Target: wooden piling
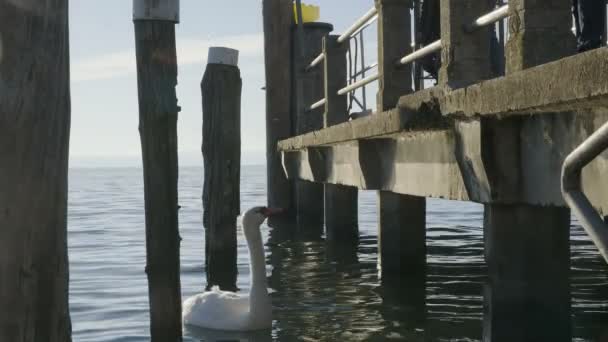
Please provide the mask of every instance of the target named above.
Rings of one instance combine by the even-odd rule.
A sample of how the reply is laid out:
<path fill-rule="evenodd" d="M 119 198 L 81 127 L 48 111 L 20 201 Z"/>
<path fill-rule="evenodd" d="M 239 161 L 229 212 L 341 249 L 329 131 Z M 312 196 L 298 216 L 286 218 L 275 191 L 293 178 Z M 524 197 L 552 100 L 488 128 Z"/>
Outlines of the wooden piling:
<path fill-rule="evenodd" d="M 175 37 L 175 24 L 178 20 L 179 9 L 177 0 L 154 1 L 150 0 L 134 0 L 134 18 L 137 64 L 139 107 L 139 128 L 141 140 L 144 172 L 147 264 L 146 271 L 148 278 L 151 332 L 151 341 L 182 341 L 180 267 L 180 238 L 178 228 L 177 184 L 178 176 L 177 143 L 177 115 L 179 111 L 175 89 L 177 82 L 177 67 Z"/>
<path fill-rule="evenodd" d="M 305 67 L 322 52 L 322 38 L 328 35 L 334 28 L 331 24 L 315 22 L 303 24 L 302 42 L 295 28 L 292 29 L 294 51 L 292 51 L 293 60 L 292 64 L 293 92 L 295 96 L 295 105 L 293 109 L 295 113 L 295 133 L 299 135 L 323 128 L 324 107 L 310 110 L 311 105 L 324 97 L 324 69 L 317 67 L 305 72 Z M 324 217 L 324 185 L 300 180 L 295 180 L 295 201 L 297 216 L 297 221 L 300 226 L 312 229 L 322 228 Z M 302 54 L 297 53 L 296 47 L 302 47 Z"/>
<path fill-rule="evenodd" d="M 379 258 L 382 276 L 388 276 L 414 274 L 424 274 L 426 266 L 426 199 L 422 197 L 397 194 L 380 190 L 378 194 L 379 218 Z M 375 0 L 378 11 L 378 25 L 379 87 L 377 108 L 379 112 L 391 109 L 396 107 L 399 97 L 412 92 L 412 65 L 399 66 L 395 64 L 398 60 L 412 51 L 411 43 L 411 21 L 410 10 L 413 5 L 412 0 Z"/>
<path fill-rule="evenodd" d="M 69 69 L 68 0 L 28 2 L 25 6 L 20 2 L 0 0 L 0 341 L 71 341 L 71 327 L 68 304 L 67 204 L 68 154 L 70 127 L 70 90 Z"/>
<path fill-rule="evenodd" d="M 240 168 L 241 146 L 241 95 L 242 83 L 239 70 L 237 66 L 238 51 L 225 48 L 212 47 L 209 51 L 208 64 L 201 85 L 203 112 L 203 138 L 202 151 L 204 159 L 204 184 L 203 197 L 205 236 L 205 260 L 207 280 L 207 290 L 216 285 L 223 290 L 235 291 L 237 276 L 237 246 L 236 221 L 240 211 Z"/>
<path fill-rule="evenodd" d="M 281 156 L 277 149 L 277 141 L 293 136 L 291 109 L 291 101 L 292 97 L 291 88 L 292 81 L 291 77 L 292 61 L 286 52 L 291 50 L 292 42 L 291 28 L 293 23 L 293 7 L 292 0 L 263 0 L 264 40 L 266 84 L 265 90 L 266 96 L 266 148 L 267 170 L 267 197 L 269 207 L 284 208 L 288 214 L 293 214 L 293 182 L 288 180 L 282 168 Z"/>
<path fill-rule="evenodd" d="M 325 96 L 326 100 L 324 118 L 324 128 L 348 121 L 349 117 L 347 95 L 338 95 L 338 91 L 347 85 L 347 54 L 349 46 L 349 41 L 338 43 L 338 35 L 329 35 L 323 39 L 323 52 L 325 56 L 324 62 Z M 324 184 L 326 237 L 328 241 L 341 242 L 358 242 L 358 189 L 354 187 L 330 184 Z"/>

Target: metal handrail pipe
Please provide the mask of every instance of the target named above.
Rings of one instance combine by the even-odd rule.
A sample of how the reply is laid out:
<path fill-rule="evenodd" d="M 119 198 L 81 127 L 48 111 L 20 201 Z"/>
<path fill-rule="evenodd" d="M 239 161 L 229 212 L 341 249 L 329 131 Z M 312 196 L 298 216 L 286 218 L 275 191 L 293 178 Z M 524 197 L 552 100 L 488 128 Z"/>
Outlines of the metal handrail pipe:
<path fill-rule="evenodd" d="M 320 53 L 306 68 L 306 71 L 309 71 L 314 68 L 318 65 L 323 61 L 325 57 L 324 53 Z"/>
<path fill-rule="evenodd" d="M 337 40 L 340 43 L 344 42 L 344 41 L 352 36 L 352 34 L 369 21 L 373 16 L 377 15 L 377 8 L 373 7 L 352 25 L 341 35 L 339 37 Z"/>
<path fill-rule="evenodd" d="M 310 106 L 309 111 L 312 111 L 325 105 L 326 103 L 326 98 L 324 98 L 316 102 Z"/>
<path fill-rule="evenodd" d="M 438 40 L 417 50 L 407 55 L 400 60 L 398 64 L 405 65 L 411 63 L 428 55 L 441 50 L 442 48 L 442 44 L 441 40 Z"/>
<path fill-rule="evenodd" d="M 358 72 L 353 75 L 353 77 L 357 77 L 368 71 L 377 67 L 378 65 L 378 63 L 377 62 L 370 65 L 365 67 L 365 68 Z"/>
<path fill-rule="evenodd" d="M 608 225 L 595 209 L 583 191 L 581 179 L 582 169 L 600 154 L 608 148 L 608 123 L 606 123 L 579 146 L 565 159 L 562 169 L 561 189 L 564 199 L 602 255 L 606 262 L 608 262 Z"/>
<path fill-rule="evenodd" d="M 360 32 L 368 27 L 376 21 L 377 21 L 378 17 L 377 15 L 374 15 L 363 25 L 351 34 L 350 36 L 353 37 L 360 33 Z"/>
<path fill-rule="evenodd" d="M 375 74 L 360 80 L 345 87 L 341 89 L 336 93 L 339 95 L 343 95 L 347 93 L 362 87 L 366 85 L 379 79 L 379 75 Z"/>
<path fill-rule="evenodd" d="M 493 24 L 509 16 L 509 5 L 507 4 L 496 9 L 478 18 L 471 24 L 467 26 L 467 30 L 470 31 Z"/>

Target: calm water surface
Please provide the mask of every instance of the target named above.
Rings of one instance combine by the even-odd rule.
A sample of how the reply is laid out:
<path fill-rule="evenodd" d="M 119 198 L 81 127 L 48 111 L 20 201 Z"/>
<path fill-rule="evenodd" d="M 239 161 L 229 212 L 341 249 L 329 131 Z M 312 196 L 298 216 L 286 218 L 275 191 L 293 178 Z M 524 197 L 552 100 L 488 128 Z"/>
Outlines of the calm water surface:
<path fill-rule="evenodd" d="M 380 281 L 376 267 L 377 255 L 375 192 L 360 192 L 360 245 L 353 247 L 327 246 L 321 236 L 264 227 L 269 285 L 273 290 L 274 322 L 272 331 L 240 336 L 217 336 L 207 331 L 185 330 L 185 341 L 241 340 L 252 341 L 477 341 L 482 338 L 483 296 L 486 270 L 483 260 L 482 207 L 477 204 L 429 200 L 427 211 L 428 274 L 426 285 L 404 280 Z M 143 188 L 141 169 L 70 169 L 69 227 L 71 310 L 75 341 L 148 341 L 148 314 L 147 281 L 144 271 L 145 255 Z M 572 230 L 572 322 L 576 341 L 593 341 L 608 333 L 608 268 L 575 221 Z M 197 168 L 182 168 L 180 175 L 180 231 L 182 238 L 182 293 L 185 298 L 201 291 L 204 285 L 202 212 L 201 208 L 202 170 Z M 265 203 L 265 167 L 244 167 L 242 173 L 242 210 Z M 249 287 L 247 247 L 239 234 L 239 287 L 246 292 Z"/>

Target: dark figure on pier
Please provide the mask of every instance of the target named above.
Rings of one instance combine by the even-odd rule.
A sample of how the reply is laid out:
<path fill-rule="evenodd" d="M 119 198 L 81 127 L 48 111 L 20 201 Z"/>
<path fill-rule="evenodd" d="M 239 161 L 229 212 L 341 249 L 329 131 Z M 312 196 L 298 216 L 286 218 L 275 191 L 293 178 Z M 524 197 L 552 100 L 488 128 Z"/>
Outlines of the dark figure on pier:
<path fill-rule="evenodd" d="M 419 29 L 417 33 L 417 42 L 420 47 L 426 46 L 439 39 L 441 35 L 440 22 L 440 0 L 424 0 L 421 7 L 420 18 L 418 25 Z M 441 64 L 441 58 L 440 53 L 433 53 L 421 59 L 420 61 L 422 68 L 436 80 L 438 80 L 438 74 Z"/>
<path fill-rule="evenodd" d="M 421 47 L 428 45 L 441 38 L 440 16 L 440 0 L 422 0 L 421 12 L 418 25 L 417 41 Z M 505 52 L 499 44 L 494 27 L 490 37 L 491 41 L 490 51 L 491 65 L 492 71 L 494 75 L 504 75 L 504 64 L 501 57 Z M 440 53 L 434 53 L 425 57 L 420 60 L 423 69 L 437 81 L 439 70 L 441 66 L 441 57 Z M 493 7 L 496 6 L 497 0 L 488 0 Z"/>
<path fill-rule="evenodd" d="M 606 37 L 604 32 L 606 16 L 606 4 L 605 0 L 573 0 L 573 12 L 575 19 L 578 52 L 582 52 L 597 48 L 601 46 L 603 41 Z"/>

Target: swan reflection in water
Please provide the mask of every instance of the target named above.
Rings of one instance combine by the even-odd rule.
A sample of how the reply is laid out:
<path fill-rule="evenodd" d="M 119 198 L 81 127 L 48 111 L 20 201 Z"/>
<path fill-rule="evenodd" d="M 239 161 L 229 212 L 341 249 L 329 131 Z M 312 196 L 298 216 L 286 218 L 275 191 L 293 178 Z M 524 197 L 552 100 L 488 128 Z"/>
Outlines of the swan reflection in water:
<path fill-rule="evenodd" d="M 202 342 L 226 342 L 230 341 L 245 342 L 266 342 L 273 341 L 271 329 L 248 332 L 237 332 L 223 331 L 207 329 L 189 325 L 184 325 L 184 335 L 190 336 L 193 339 L 199 340 Z"/>

